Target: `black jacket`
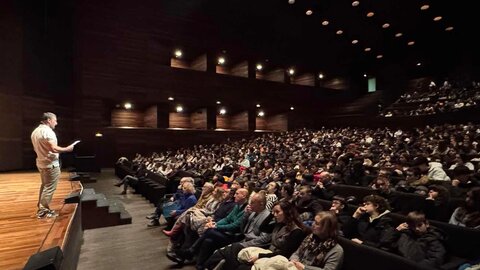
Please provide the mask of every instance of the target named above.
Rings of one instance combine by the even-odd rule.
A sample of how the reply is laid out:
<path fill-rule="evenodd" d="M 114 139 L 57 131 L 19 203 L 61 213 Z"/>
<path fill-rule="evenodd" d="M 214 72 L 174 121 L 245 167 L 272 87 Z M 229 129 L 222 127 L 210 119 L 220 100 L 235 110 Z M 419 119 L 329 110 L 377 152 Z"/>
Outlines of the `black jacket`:
<path fill-rule="evenodd" d="M 386 250 L 390 250 L 392 245 L 394 241 L 394 229 L 392 226 L 392 221 L 388 214 L 385 214 L 377 218 L 370 222 L 368 214 L 363 214 L 359 219 L 353 218 L 345 224 L 343 230 L 347 238 L 357 238 L 363 241 L 363 244 L 379 248 Z"/>
<path fill-rule="evenodd" d="M 396 236 L 398 239 L 393 248 L 402 256 L 410 260 L 414 261 L 423 266 L 432 267 L 438 267 L 443 264 L 445 258 L 446 252 L 444 244 L 445 238 L 445 234 L 441 231 L 430 226 L 425 234 L 419 235 L 409 229 L 395 232 Z"/>

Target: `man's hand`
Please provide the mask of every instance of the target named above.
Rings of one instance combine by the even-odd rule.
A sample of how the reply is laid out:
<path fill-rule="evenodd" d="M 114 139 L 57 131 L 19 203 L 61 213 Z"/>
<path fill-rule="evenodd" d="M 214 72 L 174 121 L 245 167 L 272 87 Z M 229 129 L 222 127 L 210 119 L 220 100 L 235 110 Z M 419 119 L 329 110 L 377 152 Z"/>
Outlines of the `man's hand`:
<path fill-rule="evenodd" d="M 298 261 L 292 261 L 292 262 L 297 269 L 298 270 L 303 270 L 305 269 L 305 265 L 301 263 Z"/>
<path fill-rule="evenodd" d="M 352 238 L 354 239 L 350 240 L 358 244 L 362 244 L 363 242 L 363 241 L 357 238 Z"/>
<path fill-rule="evenodd" d="M 404 222 L 397 226 L 396 230 L 400 231 L 408 229 L 408 224 Z"/>

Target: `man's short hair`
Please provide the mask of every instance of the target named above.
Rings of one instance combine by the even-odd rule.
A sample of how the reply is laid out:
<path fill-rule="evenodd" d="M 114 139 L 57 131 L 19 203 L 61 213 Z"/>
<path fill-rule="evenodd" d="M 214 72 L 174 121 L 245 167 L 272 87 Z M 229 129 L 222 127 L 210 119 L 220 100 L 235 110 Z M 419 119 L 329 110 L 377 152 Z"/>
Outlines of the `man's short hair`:
<path fill-rule="evenodd" d="M 41 118 L 41 122 L 44 122 L 50 119 L 55 118 L 56 118 L 56 115 L 54 113 L 48 112 L 44 112 Z"/>

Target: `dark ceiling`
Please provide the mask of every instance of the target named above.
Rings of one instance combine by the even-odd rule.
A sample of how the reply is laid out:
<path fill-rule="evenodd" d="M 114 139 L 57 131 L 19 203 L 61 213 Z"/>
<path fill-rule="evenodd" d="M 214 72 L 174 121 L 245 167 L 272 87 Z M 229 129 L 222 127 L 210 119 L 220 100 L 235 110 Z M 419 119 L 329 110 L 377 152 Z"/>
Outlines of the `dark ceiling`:
<path fill-rule="evenodd" d="M 287 0 L 205 0 L 201 1 L 175 1 L 168 4 L 208 19 L 220 34 L 223 42 L 217 49 L 244 55 L 261 61 L 270 60 L 266 65 L 296 66 L 300 72 L 317 72 L 322 71 L 327 73 L 362 72 L 374 72 L 388 65 L 398 65 L 412 71 L 421 70 L 425 73 L 443 72 L 459 65 L 472 67 L 478 61 L 477 44 L 474 40 L 477 26 L 474 1 L 460 0 L 456 1 L 382 0 L 360 0 L 358 6 L 352 6 L 352 0 L 296 0 L 294 4 L 289 4 Z M 419 9 L 424 4 L 431 6 L 426 10 Z M 372 10 L 375 16 L 369 18 L 366 14 Z M 390 27 L 386 29 L 382 28 L 383 23 L 389 23 Z M 439 22 L 432 19 L 437 16 L 443 17 Z M 324 20 L 330 21 L 326 27 L 321 24 Z M 314 13 L 309 16 L 305 15 L 308 9 Z M 394 37 L 397 32 L 403 33 L 402 37 Z M 449 26 L 453 27 L 453 31 L 444 31 Z M 344 34 L 336 35 L 337 30 L 342 30 Z M 416 42 L 413 46 L 406 45 L 410 41 Z M 370 52 L 363 51 L 367 47 L 371 48 Z M 354 39 L 358 40 L 357 44 L 351 44 Z M 384 57 L 377 59 L 379 54 Z M 422 66 L 416 66 L 419 61 Z"/>

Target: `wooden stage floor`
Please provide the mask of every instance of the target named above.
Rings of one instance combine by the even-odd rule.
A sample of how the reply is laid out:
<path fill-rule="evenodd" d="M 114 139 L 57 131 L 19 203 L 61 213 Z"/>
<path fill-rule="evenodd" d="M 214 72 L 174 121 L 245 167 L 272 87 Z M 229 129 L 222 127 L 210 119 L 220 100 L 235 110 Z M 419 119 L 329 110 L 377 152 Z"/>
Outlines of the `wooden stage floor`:
<path fill-rule="evenodd" d="M 59 246 L 63 249 L 73 217 L 77 208 L 77 204 L 64 204 L 64 198 L 73 191 L 79 191 L 82 187 L 79 181 L 69 181 L 69 174 L 64 172 L 62 174 L 52 201 L 50 208 L 59 213 L 59 216 L 55 218 L 37 219 L 36 215 L 39 190 L 41 182 L 39 172 L 20 172 L 18 173 L 0 173 L 0 237 L 1 241 L 0 250 L 0 269 L 23 269 L 30 256 L 38 252 L 55 246 Z"/>

